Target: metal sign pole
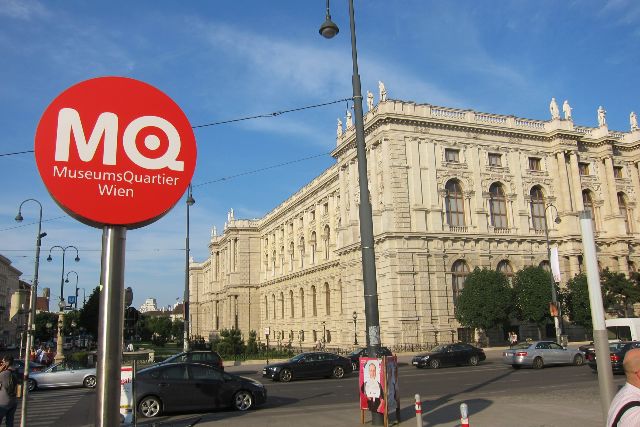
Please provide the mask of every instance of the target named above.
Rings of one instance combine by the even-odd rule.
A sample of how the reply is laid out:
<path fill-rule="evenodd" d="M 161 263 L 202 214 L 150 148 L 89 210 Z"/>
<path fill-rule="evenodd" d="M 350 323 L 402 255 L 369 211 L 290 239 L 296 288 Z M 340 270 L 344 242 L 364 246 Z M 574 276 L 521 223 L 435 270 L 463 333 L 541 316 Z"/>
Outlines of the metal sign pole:
<path fill-rule="evenodd" d="M 94 425 L 101 427 L 114 427 L 120 425 L 120 387 L 124 301 L 124 280 L 126 227 L 120 226 L 105 226 L 103 230 L 101 283 L 103 287 L 100 299 L 100 308 L 98 338 L 98 362 L 97 369 L 98 391 L 96 396 L 97 400 Z"/>

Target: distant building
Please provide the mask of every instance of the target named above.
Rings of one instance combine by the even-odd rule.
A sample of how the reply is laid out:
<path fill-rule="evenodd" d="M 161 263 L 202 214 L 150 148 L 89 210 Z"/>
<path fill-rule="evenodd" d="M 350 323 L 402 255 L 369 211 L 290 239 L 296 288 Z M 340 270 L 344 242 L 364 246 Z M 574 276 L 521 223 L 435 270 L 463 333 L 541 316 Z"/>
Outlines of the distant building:
<path fill-rule="evenodd" d="M 11 303 L 13 294 L 20 289 L 20 282 L 19 278 L 22 272 L 11 265 L 11 261 L 0 254 L 0 346 L 4 347 L 9 346 L 18 346 L 20 342 L 20 336 L 19 329 L 23 326 L 20 324 L 22 316 L 17 316 L 11 312 Z M 11 319 L 11 314 L 15 315 Z"/>
<path fill-rule="evenodd" d="M 184 316 L 184 307 L 182 303 L 176 303 L 174 306 L 173 310 L 171 312 L 170 317 L 172 321 L 179 320 L 183 320 Z"/>
<path fill-rule="evenodd" d="M 158 311 L 157 304 L 157 302 L 155 298 L 149 298 L 145 300 L 145 301 L 141 306 L 139 311 L 142 313 L 145 313 L 153 311 Z"/>

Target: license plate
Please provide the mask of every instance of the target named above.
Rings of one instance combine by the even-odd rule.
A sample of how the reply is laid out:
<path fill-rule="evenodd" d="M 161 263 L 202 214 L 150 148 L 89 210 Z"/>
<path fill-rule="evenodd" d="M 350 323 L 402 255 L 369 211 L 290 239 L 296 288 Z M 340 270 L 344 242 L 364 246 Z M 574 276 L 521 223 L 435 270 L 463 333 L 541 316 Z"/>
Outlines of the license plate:
<path fill-rule="evenodd" d="M 413 361 L 412 364 L 414 365 L 418 365 L 418 362 L 417 361 Z"/>
<path fill-rule="evenodd" d="M 263 375 L 267 373 L 267 371 L 265 368 L 263 371 Z"/>

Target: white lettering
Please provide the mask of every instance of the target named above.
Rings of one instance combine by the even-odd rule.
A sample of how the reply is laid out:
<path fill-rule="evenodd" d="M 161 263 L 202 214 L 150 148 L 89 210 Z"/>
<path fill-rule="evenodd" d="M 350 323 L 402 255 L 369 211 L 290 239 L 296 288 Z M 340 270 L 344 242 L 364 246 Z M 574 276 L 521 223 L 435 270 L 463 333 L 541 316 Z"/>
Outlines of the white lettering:
<path fill-rule="evenodd" d="M 79 156 L 82 161 L 87 162 L 91 161 L 94 156 L 101 139 L 104 137 L 103 164 L 108 165 L 115 165 L 116 161 L 118 118 L 114 113 L 106 112 L 100 114 L 87 142 L 79 114 L 75 109 L 69 108 L 62 108 L 58 115 L 58 121 L 56 141 L 55 161 L 68 161 L 69 157 L 69 149 L 71 142 L 71 134 L 73 134 Z"/>
<path fill-rule="evenodd" d="M 134 193 L 133 189 L 129 188 L 121 188 L 114 185 L 106 185 L 98 184 L 98 189 L 101 196 L 105 195 L 115 197 L 134 197 Z"/>
<path fill-rule="evenodd" d="M 131 122 L 124 131 L 123 138 L 123 147 L 128 156 L 133 162 L 142 167 L 153 170 L 160 169 L 167 167 L 172 170 L 180 171 L 184 171 L 184 162 L 176 160 L 180 153 L 181 145 L 180 137 L 175 127 L 168 121 L 162 118 L 155 116 L 143 116 Z M 166 135 L 168 139 L 168 145 L 166 153 L 160 157 L 151 159 L 144 156 L 140 153 L 136 145 L 136 136 L 144 127 L 154 127 L 163 131 Z M 151 150 L 157 150 L 160 146 L 158 137 L 154 135 L 150 135 L 145 138 L 145 145 Z"/>

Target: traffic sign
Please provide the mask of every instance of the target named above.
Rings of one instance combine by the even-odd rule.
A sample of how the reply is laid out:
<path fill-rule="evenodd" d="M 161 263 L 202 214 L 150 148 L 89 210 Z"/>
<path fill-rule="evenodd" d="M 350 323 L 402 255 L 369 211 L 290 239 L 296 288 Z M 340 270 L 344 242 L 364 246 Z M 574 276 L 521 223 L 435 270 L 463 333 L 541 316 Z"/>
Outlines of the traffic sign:
<path fill-rule="evenodd" d="M 74 296 L 68 296 L 67 302 L 71 305 L 75 304 L 76 300 L 76 297 Z"/>
<path fill-rule="evenodd" d="M 35 138 L 35 155 L 40 175 L 51 196 L 68 213 L 83 223 L 100 228 L 106 225 L 125 226 L 130 229 L 150 224 L 166 214 L 182 196 L 190 183 L 196 165 L 196 147 L 194 134 L 186 115 L 174 101 L 155 87 L 137 80 L 121 77 L 101 77 L 81 82 L 62 92 L 44 111 L 37 128 Z"/>

